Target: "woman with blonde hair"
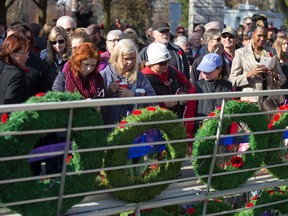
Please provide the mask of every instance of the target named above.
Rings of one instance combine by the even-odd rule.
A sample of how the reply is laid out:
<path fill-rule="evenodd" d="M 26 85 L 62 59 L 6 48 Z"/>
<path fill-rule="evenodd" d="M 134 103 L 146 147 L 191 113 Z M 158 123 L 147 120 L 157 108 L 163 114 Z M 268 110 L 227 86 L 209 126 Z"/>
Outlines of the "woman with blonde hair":
<path fill-rule="evenodd" d="M 283 36 L 278 36 L 274 43 L 272 47 L 276 50 L 277 56 L 279 58 L 281 66 L 282 71 L 286 77 L 286 82 L 280 87 L 283 89 L 288 89 L 288 41 L 287 37 Z M 287 98 L 288 100 L 288 95 L 284 95 L 286 100 Z"/>
<path fill-rule="evenodd" d="M 52 84 L 51 83 L 51 87 L 57 75 L 61 72 L 64 65 L 66 63 L 70 56 L 71 52 L 71 45 L 66 31 L 63 27 L 59 26 L 54 26 L 56 27 L 53 27 L 48 37 L 47 44 L 47 49 L 41 51 L 40 56 L 40 58 L 46 61 L 49 67 L 50 72 L 49 75 L 49 80 Z"/>
<path fill-rule="evenodd" d="M 67 63 L 63 66 L 63 71 L 59 73 L 55 80 L 53 85 L 52 90 L 57 91 L 61 91 L 78 92 L 86 99 L 90 98 L 103 97 L 104 95 L 104 91 L 103 80 L 98 70 L 98 67 L 100 59 L 100 55 L 98 50 L 93 43 L 86 42 L 79 45 L 74 51 L 71 57 Z"/>
<path fill-rule="evenodd" d="M 156 95 L 150 83 L 146 77 L 139 71 L 138 64 L 138 52 L 136 47 L 134 43 L 129 39 L 121 39 L 117 44 L 112 51 L 110 59 L 110 63 L 105 69 L 100 72 L 104 80 L 104 86 L 108 97 L 127 97 L 142 96 L 137 91 L 137 89 L 142 89 L 144 91 L 146 96 Z M 104 120 L 106 124 L 111 124 L 120 121 L 122 117 L 126 117 L 127 113 L 133 110 L 133 105 L 118 105 L 116 106 L 111 106 L 103 107 L 103 114 Z"/>

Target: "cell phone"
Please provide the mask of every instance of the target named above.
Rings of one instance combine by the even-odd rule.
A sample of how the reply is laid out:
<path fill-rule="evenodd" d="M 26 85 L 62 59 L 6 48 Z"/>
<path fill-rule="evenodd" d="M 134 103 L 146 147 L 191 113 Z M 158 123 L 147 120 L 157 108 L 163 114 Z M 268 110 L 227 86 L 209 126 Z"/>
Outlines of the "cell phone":
<path fill-rule="evenodd" d="M 187 94 L 188 93 L 187 90 L 186 90 L 182 88 L 178 88 L 176 92 L 176 94 Z"/>

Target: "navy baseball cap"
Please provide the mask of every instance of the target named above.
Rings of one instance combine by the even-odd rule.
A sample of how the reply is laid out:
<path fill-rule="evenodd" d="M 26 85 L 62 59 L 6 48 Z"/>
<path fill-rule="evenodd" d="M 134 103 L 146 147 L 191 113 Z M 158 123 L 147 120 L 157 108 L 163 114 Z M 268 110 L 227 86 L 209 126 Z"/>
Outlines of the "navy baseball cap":
<path fill-rule="evenodd" d="M 218 67 L 222 66 L 223 65 L 223 61 L 221 56 L 215 53 L 209 53 L 204 56 L 200 64 L 198 65 L 197 70 L 202 71 L 206 73 L 209 73 L 213 71 Z"/>

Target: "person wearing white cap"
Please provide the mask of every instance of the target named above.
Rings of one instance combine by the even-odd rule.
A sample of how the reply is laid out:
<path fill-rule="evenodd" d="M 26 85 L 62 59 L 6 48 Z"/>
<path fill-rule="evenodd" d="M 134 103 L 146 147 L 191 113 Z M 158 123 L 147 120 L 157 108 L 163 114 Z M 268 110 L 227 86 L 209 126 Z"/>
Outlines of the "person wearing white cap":
<path fill-rule="evenodd" d="M 233 91 L 232 83 L 226 79 L 225 80 L 221 74 L 223 63 L 222 57 L 215 53 L 209 53 L 204 56 L 200 64 L 198 65 L 197 70 L 201 71 L 202 79 L 196 82 L 189 93 L 209 93 L 228 92 Z M 221 105 L 223 99 L 204 99 L 206 100 L 192 101 L 187 101 L 186 109 L 184 115 L 185 118 L 191 118 L 197 116 L 206 116 L 216 108 Z M 198 123 L 195 127 L 195 123 L 193 121 L 185 122 L 186 126 L 186 131 L 190 138 L 194 137 L 194 133 L 198 128 Z"/>
<path fill-rule="evenodd" d="M 144 68 L 141 70 L 143 74 L 145 74 L 149 80 L 153 88 L 157 95 L 169 95 L 179 93 L 184 93 L 184 89 L 188 92 L 192 86 L 188 79 L 184 76 L 182 72 L 168 65 L 171 58 L 170 52 L 165 45 L 161 43 L 156 42 L 151 44 L 150 44 L 147 50 L 147 61 Z M 177 113 L 179 117 L 183 117 L 181 108 L 178 102 L 173 101 L 169 102 L 160 103 L 159 105 L 163 107 L 167 108 Z"/>
<path fill-rule="evenodd" d="M 169 64 L 169 65 L 174 67 L 176 68 L 184 74 L 189 81 L 190 76 L 189 71 L 189 66 L 188 61 L 184 52 L 180 47 L 171 42 L 170 41 L 170 27 L 168 23 L 164 22 L 157 22 L 152 26 L 153 30 L 153 37 L 155 41 L 156 42 L 164 44 L 166 46 L 170 53 L 171 57 Z M 147 46 L 143 48 L 139 54 L 140 62 L 147 62 L 147 52 L 148 46 Z"/>

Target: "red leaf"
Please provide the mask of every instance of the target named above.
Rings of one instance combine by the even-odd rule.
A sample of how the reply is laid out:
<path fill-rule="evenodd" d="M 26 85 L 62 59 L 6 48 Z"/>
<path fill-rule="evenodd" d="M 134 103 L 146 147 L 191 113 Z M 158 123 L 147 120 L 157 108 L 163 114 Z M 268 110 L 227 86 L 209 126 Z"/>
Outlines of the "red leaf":
<path fill-rule="evenodd" d="M 270 124 L 269 122 L 268 129 L 270 130 L 274 129 L 273 122 L 271 122 Z"/>
<path fill-rule="evenodd" d="M 279 120 L 281 116 L 278 114 L 277 114 L 273 117 L 273 121 L 278 121 Z"/>

